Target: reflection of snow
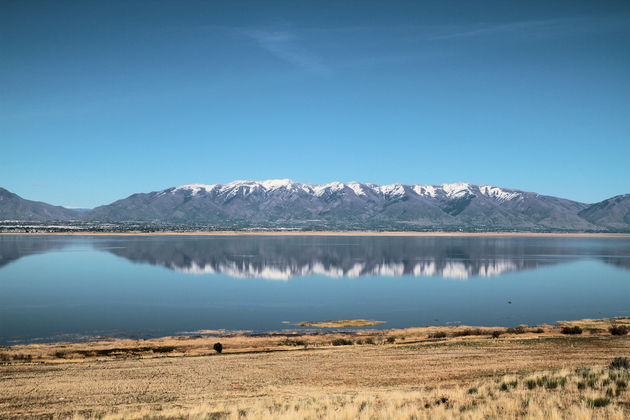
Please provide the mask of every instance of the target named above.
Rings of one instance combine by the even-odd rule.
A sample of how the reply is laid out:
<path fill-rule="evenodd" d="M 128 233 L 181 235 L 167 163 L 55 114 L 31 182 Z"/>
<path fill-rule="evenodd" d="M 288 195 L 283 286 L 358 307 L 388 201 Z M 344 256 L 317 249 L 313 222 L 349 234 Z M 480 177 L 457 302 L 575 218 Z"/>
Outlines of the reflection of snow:
<path fill-rule="evenodd" d="M 450 262 L 442 269 L 441 276 L 458 279 L 466 279 L 469 277 L 469 273 L 464 264 L 460 262 Z"/>
<path fill-rule="evenodd" d="M 439 262 L 435 260 L 429 260 L 410 265 L 406 265 L 402 262 L 382 263 L 369 266 L 365 263 L 356 263 L 348 268 L 332 265 L 326 265 L 320 261 L 299 266 L 283 266 L 268 264 L 257 264 L 250 262 L 231 262 L 201 265 L 193 261 L 187 266 L 178 266 L 172 263 L 171 268 L 189 274 L 226 274 L 233 277 L 242 278 L 259 278 L 279 280 L 288 280 L 294 277 L 303 276 L 320 275 L 333 278 L 339 278 L 343 277 L 356 278 L 362 276 L 380 276 L 399 277 L 404 275 L 419 276 L 436 276 L 457 279 L 466 279 L 476 276 L 488 277 L 498 275 L 505 272 L 518 270 L 518 266 L 515 262 L 507 260 L 486 261 L 478 264 L 456 260 Z"/>

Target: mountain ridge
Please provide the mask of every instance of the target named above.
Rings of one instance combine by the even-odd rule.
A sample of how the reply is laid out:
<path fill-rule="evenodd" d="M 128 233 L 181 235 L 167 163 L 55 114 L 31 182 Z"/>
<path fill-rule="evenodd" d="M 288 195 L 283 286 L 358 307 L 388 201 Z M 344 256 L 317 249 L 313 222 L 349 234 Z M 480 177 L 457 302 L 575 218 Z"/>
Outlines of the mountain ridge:
<path fill-rule="evenodd" d="M 406 184 L 399 183 L 384 185 L 355 182 L 333 182 L 321 185 L 296 182 L 288 179 L 259 181 L 235 181 L 225 184 L 188 184 L 147 193 L 137 193 L 112 203 L 81 212 L 26 200 L 32 207 L 33 203 L 45 205 L 51 217 L 46 219 L 46 211 L 19 213 L 19 205 L 6 209 L 0 200 L 0 219 L 27 220 L 29 215 L 36 214 L 39 220 L 74 220 L 109 223 L 137 222 L 150 223 L 168 223 L 180 225 L 206 225 L 229 228 L 282 228 L 350 230 L 384 229 L 401 230 L 464 230 L 487 231 L 508 230 L 531 231 L 630 231 L 630 194 L 616 196 L 598 203 L 591 204 L 509 188 L 460 182 L 436 185 Z M 50 207 L 65 211 L 52 213 Z"/>

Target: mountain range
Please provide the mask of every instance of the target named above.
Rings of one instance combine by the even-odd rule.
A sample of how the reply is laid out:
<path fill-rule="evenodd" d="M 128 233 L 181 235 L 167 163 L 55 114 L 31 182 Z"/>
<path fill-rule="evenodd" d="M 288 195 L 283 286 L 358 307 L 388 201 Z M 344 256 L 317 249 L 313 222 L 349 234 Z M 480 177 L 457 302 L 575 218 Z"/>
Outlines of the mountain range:
<path fill-rule="evenodd" d="M 74 221 L 112 223 L 135 222 L 189 226 L 204 226 L 218 229 L 261 228 L 265 229 L 290 228 L 313 230 L 359 230 L 364 229 L 395 230 L 534 231 L 630 232 L 630 194 L 620 195 L 594 204 L 590 204 L 518 190 L 487 185 L 476 185 L 462 182 L 437 185 L 398 184 L 384 185 L 334 182 L 322 185 L 301 183 L 288 180 L 269 180 L 265 181 L 236 181 L 226 184 L 191 184 L 148 193 L 138 193 L 112 203 L 86 211 L 80 211 L 24 199 L 0 187 L 0 220 L 51 222 L 56 221 Z"/>

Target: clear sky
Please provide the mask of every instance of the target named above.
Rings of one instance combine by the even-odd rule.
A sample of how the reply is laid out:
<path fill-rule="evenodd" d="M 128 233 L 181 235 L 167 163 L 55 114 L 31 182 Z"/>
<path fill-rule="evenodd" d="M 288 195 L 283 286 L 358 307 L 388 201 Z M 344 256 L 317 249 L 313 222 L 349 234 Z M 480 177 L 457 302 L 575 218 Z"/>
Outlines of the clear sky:
<path fill-rule="evenodd" d="M 0 0 L 0 185 L 21 196 L 60 205 L 87 207 L 105 204 L 137 192 L 147 192 L 188 183 L 223 183 L 238 179 L 290 178 L 302 182 L 358 181 L 384 184 L 393 182 L 431 184 L 460 181 L 491 184 L 592 202 L 630 191 L 630 2 L 626 1 L 344 1 L 98 1 L 56 1 Z"/>

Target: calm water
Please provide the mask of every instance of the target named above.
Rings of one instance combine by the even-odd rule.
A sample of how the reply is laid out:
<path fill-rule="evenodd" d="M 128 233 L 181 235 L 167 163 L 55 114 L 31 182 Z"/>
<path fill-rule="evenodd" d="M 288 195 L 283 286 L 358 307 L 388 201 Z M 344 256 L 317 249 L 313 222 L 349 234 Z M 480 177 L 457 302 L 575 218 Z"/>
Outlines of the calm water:
<path fill-rule="evenodd" d="M 630 315 L 630 238 L 465 238 L 297 237 L 43 237 L 0 236 L 0 344 L 77 338 L 96 335 L 147 337 L 211 329 L 267 331 L 297 328 L 293 324 L 307 320 L 363 318 L 386 321 L 385 328 L 461 323 L 471 325 L 511 326 L 580 318 Z"/>

